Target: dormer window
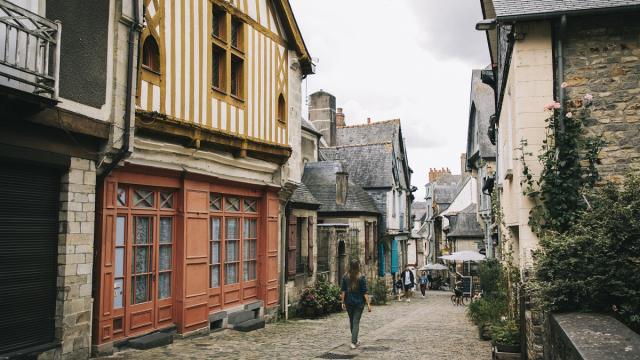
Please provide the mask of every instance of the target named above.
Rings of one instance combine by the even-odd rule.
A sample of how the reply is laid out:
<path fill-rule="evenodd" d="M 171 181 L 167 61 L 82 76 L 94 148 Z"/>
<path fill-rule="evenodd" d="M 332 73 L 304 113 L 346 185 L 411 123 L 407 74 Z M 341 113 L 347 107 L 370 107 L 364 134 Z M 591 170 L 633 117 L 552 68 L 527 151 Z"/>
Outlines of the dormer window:
<path fill-rule="evenodd" d="M 145 69 L 160 73 L 160 54 L 158 45 L 155 39 L 152 35 L 148 35 L 143 43 L 142 64 Z"/>

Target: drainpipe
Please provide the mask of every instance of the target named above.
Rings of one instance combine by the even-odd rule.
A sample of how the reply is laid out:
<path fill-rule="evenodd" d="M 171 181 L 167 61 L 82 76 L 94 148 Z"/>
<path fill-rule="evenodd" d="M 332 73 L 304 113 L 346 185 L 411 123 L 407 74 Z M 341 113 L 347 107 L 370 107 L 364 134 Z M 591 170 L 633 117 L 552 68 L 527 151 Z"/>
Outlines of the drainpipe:
<path fill-rule="evenodd" d="M 133 0 L 133 8 L 134 14 L 133 19 L 129 28 L 128 39 L 128 57 L 127 62 L 126 95 L 125 105 L 124 126 L 122 138 L 123 140 L 121 147 L 113 158 L 100 175 L 97 184 L 102 183 L 102 180 L 106 178 L 120 162 L 131 154 L 130 147 L 130 141 L 132 109 L 133 85 L 133 63 L 136 49 L 135 46 L 135 35 L 140 33 L 141 28 L 139 18 L 139 0 Z M 139 60 L 136 65 L 136 75 L 139 65 Z"/>
<path fill-rule="evenodd" d="M 565 13 L 563 14 L 560 19 L 557 36 L 556 37 L 556 50 L 555 54 L 556 58 L 556 92 L 558 96 L 558 102 L 561 104 L 559 122 L 560 131 L 563 132 L 565 128 L 564 118 L 565 110 L 565 89 L 563 89 L 561 85 L 564 81 L 564 46 L 566 35 L 567 18 Z"/>

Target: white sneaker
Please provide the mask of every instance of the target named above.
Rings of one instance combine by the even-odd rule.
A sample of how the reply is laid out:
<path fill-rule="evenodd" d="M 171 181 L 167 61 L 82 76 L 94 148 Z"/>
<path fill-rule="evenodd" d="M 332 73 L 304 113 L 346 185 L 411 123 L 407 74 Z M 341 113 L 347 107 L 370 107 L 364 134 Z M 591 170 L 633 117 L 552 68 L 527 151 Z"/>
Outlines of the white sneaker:
<path fill-rule="evenodd" d="M 350 348 L 352 349 L 356 349 L 356 344 L 352 343 L 350 343 Z"/>

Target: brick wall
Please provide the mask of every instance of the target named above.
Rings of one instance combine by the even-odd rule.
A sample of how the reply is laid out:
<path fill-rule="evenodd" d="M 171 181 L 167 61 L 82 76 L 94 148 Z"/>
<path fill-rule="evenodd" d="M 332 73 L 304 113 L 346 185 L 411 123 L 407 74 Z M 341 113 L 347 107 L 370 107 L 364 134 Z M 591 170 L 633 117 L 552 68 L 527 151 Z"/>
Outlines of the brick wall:
<path fill-rule="evenodd" d="M 91 341 L 92 278 L 95 213 L 95 195 L 96 173 L 93 161 L 72 157 L 69 172 L 62 177 L 60 197 L 58 256 L 57 297 L 56 310 L 56 337 L 61 343 L 61 348 L 42 354 L 39 359 L 85 359 L 89 357 Z"/>
<path fill-rule="evenodd" d="M 579 106 L 584 95 L 588 93 L 594 96 L 591 115 L 584 123 L 589 133 L 595 135 L 602 135 L 608 144 L 601 154 L 600 174 L 607 179 L 618 180 L 628 171 L 640 172 L 640 24 L 638 20 L 640 13 L 628 13 L 615 15 L 569 19 L 567 33 L 565 76 L 566 82 L 570 85 L 567 89 L 567 99 L 572 100 L 571 105 Z"/>

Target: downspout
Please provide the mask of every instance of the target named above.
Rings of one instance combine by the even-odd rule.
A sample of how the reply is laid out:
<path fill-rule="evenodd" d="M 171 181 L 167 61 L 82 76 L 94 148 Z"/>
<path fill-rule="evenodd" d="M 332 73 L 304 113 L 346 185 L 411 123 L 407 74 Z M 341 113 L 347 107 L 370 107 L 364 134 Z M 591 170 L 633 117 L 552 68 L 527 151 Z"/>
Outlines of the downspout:
<path fill-rule="evenodd" d="M 124 121 L 124 126 L 122 138 L 122 145 L 111 161 L 99 176 L 99 185 L 113 170 L 120 162 L 131 154 L 130 147 L 131 122 L 132 112 L 133 82 L 133 63 L 136 49 L 135 46 L 135 34 L 140 32 L 141 28 L 139 20 L 139 0 L 134 0 L 133 8 L 134 14 L 133 19 L 129 28 L 128 39 L 128 51 L 127 68 L 125 110 Z M 139 65 L 139 60 L 136 65 L 136 75 Z"/>
<path fill-rule="evenodd" d="M 562 86 L 564 79 L 564 44 L 566 41 L 566 34 L 567 18 L 565 13 L 560 17 L 560 22 L 558 28 L 558 33 L 556 37 L 556 47 L 555 51 L 556 61 L 556 93 L 561 107 L 560 108 L 559 127 L 561 132 L 565 131 L 564 115 L 566 113 L 565 108 L 565 90 Z"/>

